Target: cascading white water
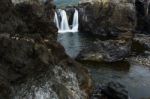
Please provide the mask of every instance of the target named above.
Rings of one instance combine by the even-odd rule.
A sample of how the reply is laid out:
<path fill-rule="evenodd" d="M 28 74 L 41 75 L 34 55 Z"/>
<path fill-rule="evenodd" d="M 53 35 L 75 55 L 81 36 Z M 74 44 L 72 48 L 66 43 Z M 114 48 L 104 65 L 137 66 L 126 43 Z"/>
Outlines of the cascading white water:
<path fill-rule="evenodd" d="M 54 21 L 58 29 L 58 32 L 61 33 L 74 32 L 78 32 L 79 20 L 78 21 L 79 18 L 78 11 L 76 8 L 73 16 L 73 19 L 72 28 L 70 28 L 68 21 L 67 15 L 65 10 L 63 10 L 59 9 L 58 11 L 60 14 L 61 20 L 60 24 L 58 18 L 56 11 L 55 13 L 55 17 Z"/>
<path fill-rule="evenodd" d="M 58 29 L 59 29 L 59 23 L 57 13 L 55 11 L 55 14 L 54 21 Z"/>
<path fill-rule="evenodd" d="M 74 14 L 72 27 L 72 32 L 78 32 L 79 22 L 78 23 L 79 17 L 78 19 L 79 14 L 78 16 L 78 11 L 79 10 L 75 9 L 75 13 Z"/>
<path fill-rule="evenodd" d="M 57 32 L 61 33 L 70 32 L 70 29 L 69 25 L 67 15 L 65 10 L 61 10 L 60 12 L 61 18 L 60 30 Z"/>

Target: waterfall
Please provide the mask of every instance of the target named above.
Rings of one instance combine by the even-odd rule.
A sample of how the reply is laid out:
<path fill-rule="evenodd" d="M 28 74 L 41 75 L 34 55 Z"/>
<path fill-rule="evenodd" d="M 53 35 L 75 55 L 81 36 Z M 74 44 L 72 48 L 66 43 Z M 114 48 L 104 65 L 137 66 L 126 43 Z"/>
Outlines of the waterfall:
<path fill-rule="evenodd" d="M 54 21 L 58 29 L 59 29 L 59 23 L 57 13 L 55 11 L 55 14 Z"/>
<path fill-rule="evenodd" d="M 61 10 L 60 12 L 61 18 L 60 30 L 58 32 L 62 33 L 69 32 L 70 32 L 70 29 L 68 21 L 67 15 L 65 10 Z"/>
<path fill-rule="evenodd" d="M 78 11 L 76 8 L 73 16 L 72 28 L 70 28 L 67 16 L 66 11 L 64 10 L 59 9 L 58 12 L 59 13 L 61 18 L 61 22 L 59 24 L 58 16 L 56 12 L 55 13 L 55 17 L 54 21 L 58 29 L 58 32 L 61 33 L 74 32 L 78 32 L 78 28 L 79 24 L 78 20 L 79 18 L 78 19 L 79 14 L 78 16 Z"/>
<path fill-rule="evenodd" d="M 78 18 L 79 14 L 78 16 L 78 10 L 75 9 L 75 13 L 74 14 L 72 27 L 72 32 L 78 32 L 78 27 L 79 25 Z"/>

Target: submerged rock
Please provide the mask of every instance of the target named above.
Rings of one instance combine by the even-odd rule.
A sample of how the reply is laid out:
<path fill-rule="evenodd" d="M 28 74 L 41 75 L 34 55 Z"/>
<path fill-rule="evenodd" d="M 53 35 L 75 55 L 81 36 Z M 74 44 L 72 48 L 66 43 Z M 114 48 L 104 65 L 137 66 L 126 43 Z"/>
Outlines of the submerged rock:
<path fill-rule="evenodd" d="M 100 86 L 100 85 L 95 88 L 97 89 L 94 90 L 90 99 L 129 99 L 128 91 L 126 89 L 122 84 L 113 82 L 109 82 L 108 84 L 104 86 Z"/>

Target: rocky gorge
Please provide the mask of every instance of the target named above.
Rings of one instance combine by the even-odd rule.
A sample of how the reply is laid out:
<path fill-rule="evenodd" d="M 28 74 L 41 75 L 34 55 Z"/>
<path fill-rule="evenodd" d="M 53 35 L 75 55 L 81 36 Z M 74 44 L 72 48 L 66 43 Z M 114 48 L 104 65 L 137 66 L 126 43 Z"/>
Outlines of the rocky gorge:
<path fill-rule="evenodd" d="M 131 99 L 138 99 L 149 94 L 146 88 L 149 88 L 149 78 L 150 54 L 149 50 L 150 46 L 149 44 L 150 40 L 149 31 L 150 26 L 149 11 L 150 11 L 149 0 L 80 0 L 78 4 L 63 7 L 62 10 L 58 9 L 53 0 L 0 0 L 0 77 L 0 99 Z M 58 33 L 59 29 L 54 22 L 55 17 L 55 13 L 59 15 L 57 21 L 61 21 L 58 25 L 65 25 L 62 21 L 64 17 L 62 16 L 66 14 L 66 21 L 68 21 L 68 28 L 72 28 L 74 24 L 72 24 L 74 19 L 80 35 L 84 35 L 80 39 L 78 33 L 71 33 L 65 34 Z M 139 90 L 135 82 L 141 85 L 142 80 L 145 86 L 142 89 L 140 85 L 141 94 L 137 94 Z M 111 76 L 114 81 L 122 80 L 123 84 L 114 82 L 109 82 Z M 86 46 L 87 40 L 83 39 L 86 35 L 93 40 L 89 40 L 88 44 Z M 93 72 L 91 68 L 87 66 L 92 64 L 93 68 L 99 70 Z M 75 36 L 77 38 L 63 38 L 63 35 L 71 37 Z M 109 83 L 103 85 L 102 81 L 106 79 Z M 139 65 L 137 66 L 130 66 L 133 62 Z M 133 95 L 133 90 L 137 89 L 137 93 Z M 129 86 L 127 91 L 124 85 Z M 108 69 L 108 63 L 112 67 Z M 72 53 L 67 54 L 71 49 Z M 71 54 L 76 54 L 72 58 Z M 68 42 L 63 43 L 66 39 Z M 77 18 L 73 18 L 76 14 Z M 94 67 L 95 65 L 101 68 Z M 65 44 L 69 44 L 66 47 Z M 57 2 L 61 3 L 57 0 Z M 73 52 L 72 50 L 73 45 Z"/>

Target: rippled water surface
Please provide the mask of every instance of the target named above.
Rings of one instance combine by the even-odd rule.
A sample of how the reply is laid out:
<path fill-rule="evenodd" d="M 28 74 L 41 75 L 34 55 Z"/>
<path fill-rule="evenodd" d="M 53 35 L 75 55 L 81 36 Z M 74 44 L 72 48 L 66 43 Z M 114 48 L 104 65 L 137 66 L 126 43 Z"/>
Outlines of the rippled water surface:
<path fill-rule="evenodd" d="M 125 63 L 107 64 L 89 63 L 84 63 L 84 67 L 85 65 L 89 70 L 92 76 L 93 80 L 95 84 L 104 83 L 106 83 L 110 81 L 116 81 L 121 83 L 126 86 L 132 99 L 140 99 L 145 98 L 143 99 L 150 97 L 150 68 L 145 66 L 130 62 L 129 63 L 125 62 Z M 67 53 L 69 55 L 74 58 L 75 58 L 78 53 L 83 49 L 81 48 L 88 48 L 95 40 L 93 37 L 85 35 L 87 34 L 85 33 L 67 33 L 63 34 L 59 34 L 58 37 L 58 41 L 64 46 Z"/>

